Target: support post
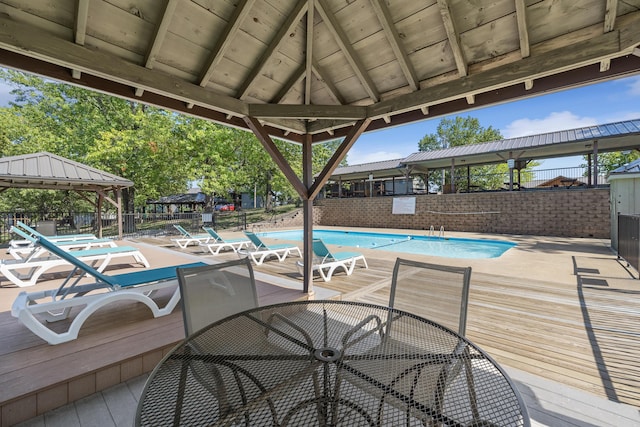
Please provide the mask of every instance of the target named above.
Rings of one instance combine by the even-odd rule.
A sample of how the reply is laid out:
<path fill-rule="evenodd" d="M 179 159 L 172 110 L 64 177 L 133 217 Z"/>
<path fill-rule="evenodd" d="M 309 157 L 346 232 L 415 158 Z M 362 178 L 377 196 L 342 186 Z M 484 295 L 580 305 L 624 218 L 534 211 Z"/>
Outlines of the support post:
<path fill-rule="evenodd" d="M 303 198 L 303 261 L 304 265 L 303 270 L 303 292 L 307 293 L 309 299 L 314 295 L 313 284 L 313 274 L 312 270 L 313 254 L 313 199 L 309 198 Z M 313 182 L 312 159 L 312 134 L 306 134 L 302 147 L 303 175 L 303 183 L 306 189 L 310 189 Z"/>

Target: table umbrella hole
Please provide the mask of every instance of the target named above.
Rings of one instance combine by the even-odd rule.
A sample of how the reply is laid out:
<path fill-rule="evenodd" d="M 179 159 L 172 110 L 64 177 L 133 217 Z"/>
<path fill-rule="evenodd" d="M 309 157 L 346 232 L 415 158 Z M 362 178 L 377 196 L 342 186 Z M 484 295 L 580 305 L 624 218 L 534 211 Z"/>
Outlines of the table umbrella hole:
<path fill-rule="evenodd" d="M 314 355 L 318 360 L 325 362 L 334 362 L 338 360 L 341 356 L 341 351 L 337 349 L 329 347 L 326 347 L 315 350 Z"/>

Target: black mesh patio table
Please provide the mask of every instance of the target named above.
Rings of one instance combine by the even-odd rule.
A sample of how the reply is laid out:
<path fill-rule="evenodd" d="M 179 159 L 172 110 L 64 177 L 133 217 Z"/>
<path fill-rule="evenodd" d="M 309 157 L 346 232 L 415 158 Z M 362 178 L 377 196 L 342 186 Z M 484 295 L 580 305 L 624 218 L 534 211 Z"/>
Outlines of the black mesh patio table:
<path fill-rule="evenodd" d="M 485 353 L 466 339 L 437 324 L 406 312 L 369 304 L 338 301 L 304 301 L 273 305 L 247 311 L 215 323 L 191 336 L 169 353 L 150 375 L 140 400 L 135 425 L 156 426 L 170 425 L 275 426 L 530 426 L 526 408 L 517 389 L 502 369 Z"/>

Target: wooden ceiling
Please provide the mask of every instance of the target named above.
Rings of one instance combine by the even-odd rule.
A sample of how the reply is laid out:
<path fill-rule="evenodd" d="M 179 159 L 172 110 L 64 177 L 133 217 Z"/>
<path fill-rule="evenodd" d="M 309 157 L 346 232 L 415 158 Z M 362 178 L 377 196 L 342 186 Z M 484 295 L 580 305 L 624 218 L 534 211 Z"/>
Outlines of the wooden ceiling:
<path fill-rule="evenodd" d="M 628 75 L 640 72 L 640 0 L 129 0 L 0 0 L 0 64 L 230 125 L 260 131 L 269 136 L 299 142 L 317 142 L 349 135 L 355 129 L 368 131 Z"/>

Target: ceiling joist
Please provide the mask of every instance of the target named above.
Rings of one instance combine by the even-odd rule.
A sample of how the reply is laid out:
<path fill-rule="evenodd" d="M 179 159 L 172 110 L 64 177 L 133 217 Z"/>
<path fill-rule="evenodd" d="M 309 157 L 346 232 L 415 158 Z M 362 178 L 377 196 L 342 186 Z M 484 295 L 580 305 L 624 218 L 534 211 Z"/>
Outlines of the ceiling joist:
<path fill-rule="evenodd" d="M 199 85 L 205 87 L 211 78 L 217 66 L 222 59 L 231 42 L 234 38 L 239 30 L 242 23 L 250 11 L 255 0 L 240 0 L 237 5 L 223 32 L 218 40 L 204 69 L 199 78 Z"/>
<path fill-rule="evenodd" d="M 455 26 L 449 5 L 448 0 L 437 0 L 441 15 L 443 24 L 446 32 L 451 50 L 460 76 L 466 76 L 468 73 L 468 66 L 461 47 L 460 36 L 456 30 Z"/>
<path fill-rule="evenodd" d="M 343 30 L 334 15 L 328 11 L 330 10 L 325 0 L 317 0 L 316 6 L 319 13 L 327 26 L 330 28 L 335 40 L 344 54 L 346 59 L 349 63 L 360 82 L 370 98 L 373 102 L 377 102 L 381 98 L 374 84 Z"/>

